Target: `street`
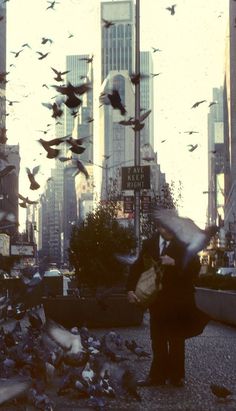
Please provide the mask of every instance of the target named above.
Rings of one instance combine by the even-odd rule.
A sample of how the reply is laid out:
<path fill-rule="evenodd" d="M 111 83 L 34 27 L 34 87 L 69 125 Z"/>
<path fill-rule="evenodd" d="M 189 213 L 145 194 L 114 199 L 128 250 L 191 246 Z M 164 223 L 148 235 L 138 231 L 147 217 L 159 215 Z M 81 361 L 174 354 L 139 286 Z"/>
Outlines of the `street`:
<path fill-rule="evenodd" d="M 106 405 L 104 409 L 139 411 L 174 411 L 178 410 L 185 411 L 232 411 L 236 409 L 236 402 L 233 400 L 219 400 L 215 398 L 210 389 L 210 384 L 214 383 L 226 386 L 236 394 L 236 376 L 235 372 L 236 356 L 235 343 L 236 345 L 236 328 L 225 325 L 215 322 L 210 322 L 205 329 L 203 334 L 198 337 L 193 338 L 186 341 L 186 383 L 184 388 L 175 388 L 171 386 L 146 388 L 138 388 L 141 398 L 141 402 L 134 400 L 129 396 L 118 396 L 114 399 L 106 399 Z M 140 327 L 120 328 L 114 330 L 120 334 L 123 339 L 133 339 L 147 351 L 151 352 L 148 323 L 148 314 L 145 314 L 143 323 Z M 76 399 L 70 396 L 59 397 L 52 391 L 52 397 L 56 404 L 55 410 L 68 410 L 73 411 L 95 409 L 87 406 L 86 400 Z M 140 359 L 131 354 L 128 362 L 130 367 L 134 370 L 137 377 L 141 378 L 146 376 L 148 372 L 150 363 L 150 359 Z M 88 330 L 100 338 L 104 334 L 109 330 L 105 329 Z M 5 411 L 12 410 L 19 410 L 19 408 L 5 405 L 2 409 Z M 4 324 L 4 328 L 11 330 L 14 321 L 10 321 Z M 28 406 L 24 410 L 30 411 L 36 409 Z M 39 309 L 40 314 L 43 318 L 43 310 Z M 21 320 L 26 326 L 28 321 Z"/>

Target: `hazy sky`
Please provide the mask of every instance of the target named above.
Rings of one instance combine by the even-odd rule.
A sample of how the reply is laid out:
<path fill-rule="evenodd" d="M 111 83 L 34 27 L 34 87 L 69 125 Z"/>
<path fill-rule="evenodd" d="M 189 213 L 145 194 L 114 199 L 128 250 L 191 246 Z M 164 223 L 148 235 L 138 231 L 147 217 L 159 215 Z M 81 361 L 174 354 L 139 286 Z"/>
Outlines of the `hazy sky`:
<path fill-rule="evenodd" d="M 165 9 L 173 3 L 166 0 L 140 0 L 141 8 L 141 49 L 151 51 L 153 47 L 161 48 L 161 52 L 153 53 L 154 73 L 162 73 L 154 79 L 154 107 L 155 147 L 162 172 L 166 173 L 168 180 L 182 180 L 184 201 L 181 213 L 190 217 L 203 226 L 206 220 L 206 206 L 207 196 L 201 193 L 207 189 L 207 121 L 208 105 L 212 98 L 212 88 L 222 86 L 224 70 L 224 50 L 228 12 L 228 0 L 178 0 L 174 17 Z M 62 71 L 65 67 L 65 55 L 91 53 L 96 57 L 99 21 L 98 14 L 100 0 L 58 0 L 54 10 L 45 10 L 50 4 L 45 0 L 11 0 L 7 2 L 8 12 L 8 32 L 7 37 L 8 53 L 7 57 L 8 65 L 13 64 L 17 67 L 9 67 L 10 72 L 7 93 L 9 99 L 21 101 L 9 108 L 11 115 L 7 122 L 9 144 L 20 143 L 21 164 L 20 193 L 34 199 L 38 197 L 38 193 L 29 192 L 29 185 L 25 175 L 25 166 L 32 167 L 43 162 L 38 154 L 41 150 L 36 140 L 44 135 L 36 130 L 45 130 L 47 122 L 53 124 L 50 111 L 41 105 L 41 102 L 49 102 L 53 92 L 41 87 L 43 83 L 54 84 L 52 67 Z M 45 159 L 43 173 L 39 178 L 42 187 L 53 161 Z M 29 43 L 31 49 L 26 48 L 16 59 L 12 51 L 19 51 L 24 43 Z M 41 45 L 41 37 L 50 37 L 53 41 L 52 45 Z M 40 61 L 36 51 L 51 52 L 44 60 Z M 208 101 L 195 109 L 190 109 L 195 102 L 204 99 Z M 187 145 L 192 143 L 200 146 L 190 154 Z M 200 133 L 190 136 L 183 132 L 189 130 L 195 130 Z M 47 134 L 47 138 L 54 137 L 54 128 L 50 127 L 52 132 Z M 75 36 L 69 38 L 70 32 Z M 161 143 L 165 138 L 167 142 Z"/>

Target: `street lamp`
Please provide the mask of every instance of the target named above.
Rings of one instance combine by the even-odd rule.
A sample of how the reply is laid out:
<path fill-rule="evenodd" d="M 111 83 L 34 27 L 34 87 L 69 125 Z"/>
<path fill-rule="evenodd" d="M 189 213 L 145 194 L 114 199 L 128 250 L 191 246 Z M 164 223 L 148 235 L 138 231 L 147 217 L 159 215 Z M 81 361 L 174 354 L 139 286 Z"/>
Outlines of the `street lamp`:
<path fill-rule="evenodd" d="M 140 72 L 140 0 L 136 0 L 136 7 L 135 30 L 135 72 L 137 76 Z M 134 216 L 135 234 L 137 241 L 137 253 L 140 249 L 140 189 L 135 189 L 134 192 Z M 135 127 L 135 143 L 134 154 L 135 166 L 140 167 L 140 130 Z M 135 83 L 135 119 L 140 121 L 140 82 Z"/>
<path fill-rule="evenodd" d="M 133 159 L 128 160 L 124 161 L 111 165 L 113 166 L 108 166 L 107 161 L 105 165 L 105 166 L 98 164 L 95 163 L 90 160 L 89 159 L 88 163 L 93 165 L 96 166 L 100 167 L 101 169 L 105 170 L 105 186 L 106 198 L 108 195 L 108 170 L 114 168 L 115 168 L 127 163 L 132 163 L 133 161 Z"/>

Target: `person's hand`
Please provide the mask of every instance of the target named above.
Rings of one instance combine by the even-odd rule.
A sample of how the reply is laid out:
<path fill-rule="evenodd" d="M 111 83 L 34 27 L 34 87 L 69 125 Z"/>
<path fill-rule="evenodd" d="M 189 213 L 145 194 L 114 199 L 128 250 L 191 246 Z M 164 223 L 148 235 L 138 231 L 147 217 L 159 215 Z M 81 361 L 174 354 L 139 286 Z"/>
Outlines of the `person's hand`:
<path fill-rule="evenodd" d="M 139 303 L 140 301 L 134 292 L 135 291 L 128 291 L 127 297 L 129 302 L 129 303 L 136 304 L 134 303 Z"/>
<path fill-rule="evenodd" d="M 171 257 L 167 255 L 162 256 L 160 257 L 162 265 L 166 265 L 173 266 L 175 265 L 175 260 Z"/>

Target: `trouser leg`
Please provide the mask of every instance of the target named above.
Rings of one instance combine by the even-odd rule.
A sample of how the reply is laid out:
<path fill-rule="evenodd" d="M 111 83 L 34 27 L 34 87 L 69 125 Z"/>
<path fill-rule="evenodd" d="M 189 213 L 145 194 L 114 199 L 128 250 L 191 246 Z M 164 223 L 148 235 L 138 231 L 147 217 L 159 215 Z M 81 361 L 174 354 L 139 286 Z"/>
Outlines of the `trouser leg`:
<path fill-rule="evenodd" d="M 168 376 L 167 375 L 168 353 L 168 342 L 166 337 L 162 335 L 155 322 L 155 319 L 150 314 L 150 330 L 152 346 L 153 357 L 149 374 L 150 377 L 160 382 L 166 380 Z"/>
<path fill-rule="evenodd" d="M 170 338 L 169 341 L 168 370 L 169 378 L 173 380 L 178 380 L 185 377 L 185 340 L 182 338 Z"/>

